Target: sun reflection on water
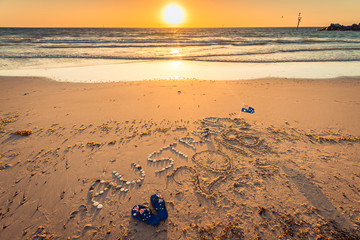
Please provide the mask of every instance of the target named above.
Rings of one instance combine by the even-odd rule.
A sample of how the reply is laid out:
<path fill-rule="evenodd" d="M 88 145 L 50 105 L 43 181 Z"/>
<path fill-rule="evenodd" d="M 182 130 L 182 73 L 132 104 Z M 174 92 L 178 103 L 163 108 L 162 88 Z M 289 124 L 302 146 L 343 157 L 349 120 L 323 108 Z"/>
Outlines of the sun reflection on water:
<path fill-rule="evenodd" d="M 181 65 L 182 63 L 182 61 L 171 61 L 172 65 L 175 67 L 177 67 Z"/>
<path fill-rule="evenodd" d="M 174 59 L 178 59 L 180 58 L 181 60 L 181 56 L 182 56 L 180 52 L 180 49 L 172 48 L 171 50 L 170 48 L 170 53 L 171 57 L 176 58 Z M 180 66 L 183 62 L 180 60 L 175 60 L 171 61 L 171 63 L 173 67 L 174 70 L 178 71 L 180 70 Z M 178 79 L 182 77 L 176 76 L 173 78 Z"/>
<path fill-rule="evenodd" d="M 179 50 L 180 49 L 173 48 L 171 50 L 170 48 L 170 53 L 172 57 L 181 57 L 182 56 Z"/>

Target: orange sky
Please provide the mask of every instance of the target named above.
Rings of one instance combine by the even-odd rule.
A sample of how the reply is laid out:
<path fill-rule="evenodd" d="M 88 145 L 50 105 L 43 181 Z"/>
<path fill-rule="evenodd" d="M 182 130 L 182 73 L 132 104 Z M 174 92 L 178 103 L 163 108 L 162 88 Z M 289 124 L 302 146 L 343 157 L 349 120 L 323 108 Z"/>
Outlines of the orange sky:
<path fill-rule="evenodd" d="M 302 13 L 303 19 L 300 26 L 326 26 L 333 22 L 348 25 L 360 22 L 360 0 L 304 0 L 300 1 L 288 0 L 182 0 L 175 1 L 159 0 L 0 0 L 0 27 L 127 27 L 168 27 L 161 18 L 161 12 L 164 6 L 171 2 L 175 2 L 186 10 L 186 22 L 180 26 L 185 27 L 284 27 L 288 26 L 292 27 L 296 25 L 298 12 Z"/>

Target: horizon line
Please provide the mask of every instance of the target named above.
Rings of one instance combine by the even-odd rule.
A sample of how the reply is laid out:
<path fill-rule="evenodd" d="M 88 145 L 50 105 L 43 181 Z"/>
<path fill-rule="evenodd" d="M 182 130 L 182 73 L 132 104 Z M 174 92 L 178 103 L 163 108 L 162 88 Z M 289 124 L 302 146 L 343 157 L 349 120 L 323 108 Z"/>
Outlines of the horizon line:
<path fill-rule="evenodd" d="M 211 27 L 170 27 L 172 26 L 166 27 L 116 27 L 96 26 L 0 26 L 0 28 L 107 28 L 111 29 L 120 28 L 127 29 L 125 28 L 132 29 L 130 28 L 135 29 L 155 28 L 160 29 L 160 28 L 169 29 L 178 29 L 185 28 L 183 29 L 189 28 L 187 29 L 196 28 L 296 28 L 296 26 L 281 26 L 283 27 L 275 26 L 251 26 L 241 27 L 231 26 L 225 27 L 227 26 Z M 303 27 L 299 27 L 299 29 L 302 28 L 313 28 L 324 27 L 322 26 L 301 26 Z"/>

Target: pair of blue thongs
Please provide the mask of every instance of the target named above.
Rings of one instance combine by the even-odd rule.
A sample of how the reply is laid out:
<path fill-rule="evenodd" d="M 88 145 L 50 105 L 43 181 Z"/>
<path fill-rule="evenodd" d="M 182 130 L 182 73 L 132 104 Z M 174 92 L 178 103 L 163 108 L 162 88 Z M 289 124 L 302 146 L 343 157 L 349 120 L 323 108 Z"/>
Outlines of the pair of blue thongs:
<path fill-rule="evenodd" d="M 162 196 L 163 195 L 157 194 L 155 194 L 151 196 L 150 200 L 152 207 L 156 210 L 157 214 L 157 215 L 153 214 L 150 208 L 142 205 L 135 205 L 132 209 L 132 217 L 148 224 L 155 226 L 159 224 L 160 220 L 166 220 L 168 216 L 168 213 L 165 205 L 165 201 Z"/>

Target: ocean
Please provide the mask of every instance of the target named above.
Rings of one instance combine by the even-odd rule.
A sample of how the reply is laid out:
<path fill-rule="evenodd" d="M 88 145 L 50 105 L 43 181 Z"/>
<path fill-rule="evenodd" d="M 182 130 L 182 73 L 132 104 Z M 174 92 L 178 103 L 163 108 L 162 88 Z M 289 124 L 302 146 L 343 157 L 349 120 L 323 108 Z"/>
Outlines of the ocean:
<path fill-rule="evenodd" d="M 160 64 L 159 67 L 166 67 L 165 63 L 171 62 L 175 65 L 187 66 L 183 71 L 183 75 L 177 71 L 177 78 L 192 78 L 201 79 L 205 77 L 194 73 L 189 75 L 187 71 L 206 71 L 218 66 L 225 68 L 224 72 L 236 67 L 253 70 L 254 66 L 268 67 L 272 65 L 279 70 L 279 63 L 283 66 L 312 66 L 316 63 L 324 68 L 328 65 L 330 71 L 334 66 L 345 67 L 339 74 L 360 75 L 356 68 L 360 66 L 360 32 L 334 32 L 318 31 L 320 28 L 301 28 L 297 31 L 293 28 L 182 28 L 178 29 L 170 28 L 0 28 L 0 74 L 45 75 L 40 71 L 59 72 L 62 68 L 65 72 L 72 68 L 97 66 L 99 72 L 102 69 L 98 66 L 110 66 L 118 65 L 128 75 L 130 79 L 109 77 L 109 81 L 124 80 L 138 80 L 168 78 L 172 78 L 172 75 L 155 74 L 147 71 L 154 69 L 153 64 Z M 238 79 L 250 77 L 247 73 L 243 74 L 234 72 L 233 78 Z M 142 75 L 132 73 L 133 69 L 144 70 Z M 282 77 L 276 75 L 276 71 L 269 76 Z M 70 80 L 55 76 L 49 77 L 57 77 L 61 80 Z M 75 75 L 82 75 L 78 70 Z M 212 78 L 210 74 L 206 76 Z"/>

